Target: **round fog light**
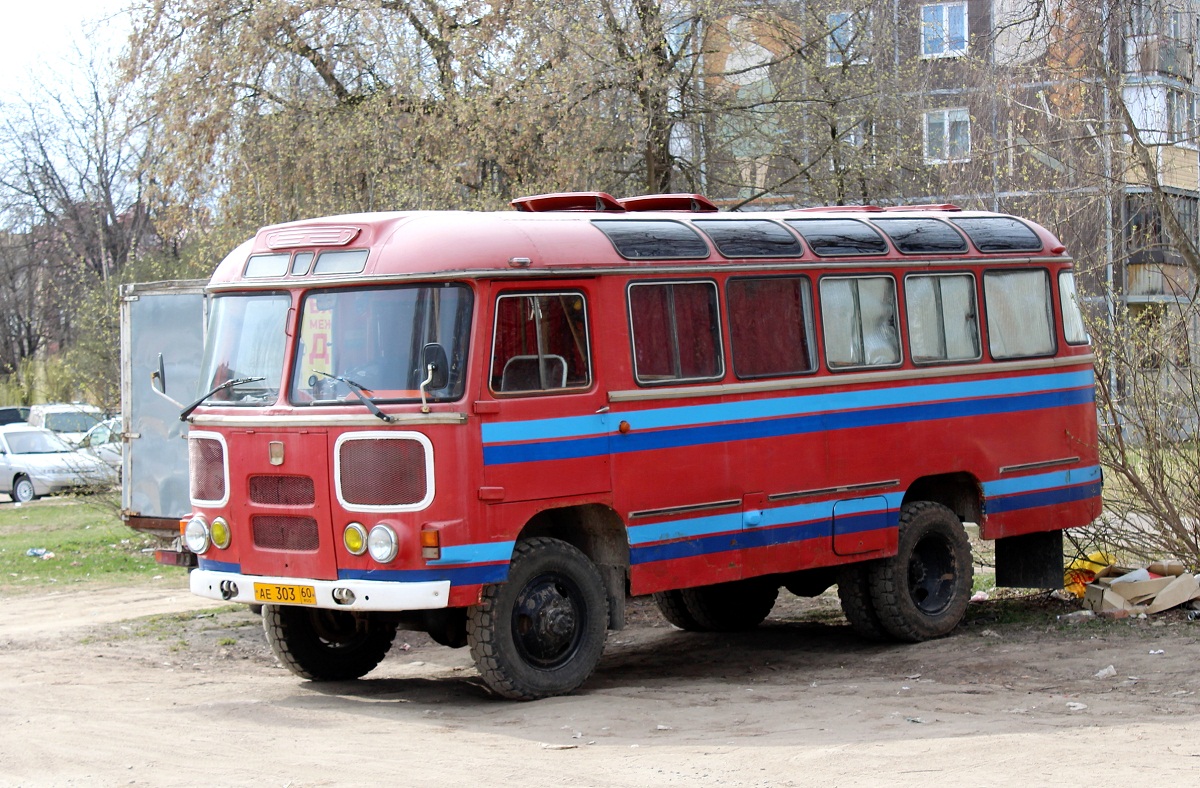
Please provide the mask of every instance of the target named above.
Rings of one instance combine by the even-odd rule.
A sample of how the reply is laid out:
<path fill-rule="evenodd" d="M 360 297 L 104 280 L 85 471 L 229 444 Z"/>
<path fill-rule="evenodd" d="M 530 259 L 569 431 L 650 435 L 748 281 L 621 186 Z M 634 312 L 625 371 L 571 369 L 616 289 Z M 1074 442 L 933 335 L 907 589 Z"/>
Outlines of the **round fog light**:
<path fill-rule="evenodd" d="M 221 517 L 216 517 L 210 528 L 211 538 L 213 545 L 220 549 L 225 549 L 229 546 L 231 539 L 231 533 L 227 521 Z"/>
<path fill-rule="evenodd" d="M 365 528 L 359 523 L 353 522 L 346 526 L 343 535 L 343 539 L 344 545 L 348 552 L 354 555 L 362 555 L 367 549 L 367 534 Z"/>
<path fill-rule="evenodd" d="M 396 557 L 398 550 L 398 544 L 396 536 L 391 528 L 379 523 L 370 530 L 367 541 L 367 548 L 372 558 L 379 563 L 388 563 Z"/>
<path fill-rule="evenodd" d="M 189 550 L 197 554 L 204 554 L 210 547 L 210 535 L 207 523 L 202 516 L 198 515 L 191 518 L 186 525 L 184 533 L 184 541 Z"/>

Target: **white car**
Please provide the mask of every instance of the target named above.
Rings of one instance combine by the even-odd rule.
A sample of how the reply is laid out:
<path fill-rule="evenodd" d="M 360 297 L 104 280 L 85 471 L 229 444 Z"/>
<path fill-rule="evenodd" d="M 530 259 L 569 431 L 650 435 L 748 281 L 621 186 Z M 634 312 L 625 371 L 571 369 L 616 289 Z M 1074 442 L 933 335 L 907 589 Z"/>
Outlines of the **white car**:
<path fill-rule="evenodd" d="M 80 449 L 99 458 L 111 467 L 117 470 L 121 469 L 123 448 L 120 419 L 108 419 L 97 424 L 90 429 L 79 444 Z"/>
<path fill-rule="evenodd" d="M 94 426 L 105 419 L 105 413 L 98 407 L 81 403 L 54 403 L 31 406 L 27 421 L 30 425 L 47 429 L 56 433 L 69 445 L 78 445 L 88 431 Z"/>
<path fill-rule="evenodd" d="M 7 493 L 15 502 L 26 503 L 37 497 L 68 489 L 109 487 L 117 482 L 117 472 L 99 458 L 72 448 L 51 431 L 26 425 L 13 424 L 0 427 L 0 493 Z"/>

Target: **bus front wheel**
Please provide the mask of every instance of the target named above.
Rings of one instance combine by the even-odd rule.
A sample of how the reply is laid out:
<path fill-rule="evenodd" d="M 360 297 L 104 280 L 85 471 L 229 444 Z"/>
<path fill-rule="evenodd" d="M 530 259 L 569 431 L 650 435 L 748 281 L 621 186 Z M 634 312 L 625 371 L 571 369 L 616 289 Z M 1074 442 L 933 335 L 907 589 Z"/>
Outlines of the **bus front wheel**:
<path fill-rule="evenodd" d="M 608 616 L 607 599 L 602 579 L 596 567 L 579 549 L 558 539 L 541 537 L 520 541 L 514 551 L 506 583 L 484 587 L 480 603 L 468 611 L 467 634 L 472 657 L 485 683 L 492 691 L 509 699 L 530 700 L 569 693 L 579 687 L 593 672 L 604 650 Z"/>
<path fill-rule="evenodd" d="M 263 607 L 262 617 L 268 643 L 280 663 L 294 674 L 315 681 L 335 681 L 357 679 L 367 674 L 381 662 L 390 649 L 396 633 L 396 624 L 341 611 L 293 606 L 267 605 Z"/>
<path fill-rule="evenodd" d="M 905 641 L 918 642 L 947 635 L 956 628 L 964 616 L 971 594 L 973 569 L 969 540 L 959 518 L 948 507 L 932 502 L 920 501 L 905 505 L 901 510 L 897 555 L 872 565 L 868 571 L 871 597 L 881 625 L 894 638 Z"/>

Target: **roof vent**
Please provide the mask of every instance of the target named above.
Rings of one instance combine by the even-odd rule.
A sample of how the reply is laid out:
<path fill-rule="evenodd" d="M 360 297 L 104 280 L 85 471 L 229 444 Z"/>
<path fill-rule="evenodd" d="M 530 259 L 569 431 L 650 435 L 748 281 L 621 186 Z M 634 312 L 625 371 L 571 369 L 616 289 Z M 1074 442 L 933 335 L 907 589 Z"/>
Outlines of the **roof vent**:
<path fill-rule="evenodd" d="M 635 212 L 662 211 L 677 211 L 699 213 L 718 212 L 718 207 L 707 198 L 700 194 L 684 193 L 669 193 L 637 196 L 624 198 L 617 201 L 628 211 Z"/>
<path fill-rule="evenodd" d="M 608 212 L 625 212 L 625 207 L 615 197 L 603 192 L 571 192 L 544 194 L 518 198 L 511 201 L 511 205 L 521 212 L 585 211 Z"/>

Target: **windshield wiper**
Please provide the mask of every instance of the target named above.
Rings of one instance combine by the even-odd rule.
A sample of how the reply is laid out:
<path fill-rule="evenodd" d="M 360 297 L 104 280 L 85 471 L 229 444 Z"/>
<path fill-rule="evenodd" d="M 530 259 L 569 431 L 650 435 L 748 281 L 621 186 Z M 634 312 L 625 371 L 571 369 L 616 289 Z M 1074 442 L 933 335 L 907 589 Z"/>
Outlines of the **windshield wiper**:
<path fill-rule="evenodd" d="M 179 417 L 180 421 L 186 421 L 188 416 L 208 398 L 224 390 L 240 385 L 252 382 L 262 381 L 266 379 L 263 375 L 258 377 L 251 377 L 232 379 L 217 386 L 186 407 L 182 410 Z"/>
<path fill-rule="evenodd" d="M 318 370 L 313 370 L 315 374 L 321 375 L 338 381 L 344 383 L 359 400 L 366 406 L 371 413 L 387 423 L 394 421 L 394 417 L 384 413 L 380 410 L 371 398 L 366 396 L 365 393 L 368 389 L 360 384 L 347 378 Z"/>

